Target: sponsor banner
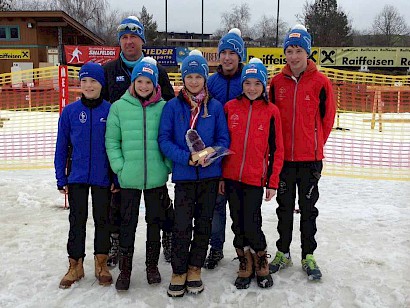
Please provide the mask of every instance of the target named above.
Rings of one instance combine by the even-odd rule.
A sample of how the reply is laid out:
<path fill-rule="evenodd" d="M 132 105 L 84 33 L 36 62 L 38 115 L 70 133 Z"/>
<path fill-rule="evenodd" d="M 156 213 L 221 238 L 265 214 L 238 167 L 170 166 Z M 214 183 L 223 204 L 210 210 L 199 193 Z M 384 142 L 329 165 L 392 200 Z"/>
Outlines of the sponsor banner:
<path fill-rule="evenodd" d="M 59 72 L 59 108 L 60 114 L 66 105 L 68 100 L 68 70 L 67 66 L 63 65 L 58 66 Z"/>
<path fill-rule="evenodd" d="M 90 61 L 101 64 L 102 65 L 110 61 L 118 58 L 120 51 L 120 47 L 100 46 L 85 46 L 65 45 L 64 48 L 66 59 L 67 64 L 71 65 L 82 64 L 86 63 Z"/>
<path fill-rule="evenodd" d="M 158 63 L 164 66 L 176 66 L 178 65 L 177 60 L 177 53 L 176 48 L 162 47 L 143 47 L 143 51 L 145 55 L 145 56 L 149 56 L 152 57 L 157 60 Z"/>
<path fill-rule="evenodd" d="M 340 47 L 338 48 L 324 47 L 320 49 L 320 65 L 327 67 L 337 66 L 338 67 L 359 67 L 363 66 L 372 67 L 410 67 L 410 48 L 399 47 L 395 48 L 387 47 Z"/>
<path fill-rule="evenodd" d="M 27 60 L 30 59 L 30 50 L 28 49 L 0 49 L 0 60 L 3 59 L 23 60 Z"/>
<path fill-rule="evenodd" d="M 247 49 L 247 62 L 254 57 L 261 59 L 265 66 L 277 65 L 285 65 L 287 62 L 284 53 L 283 48 L 267 48 L 263 47 L 255 48 L 251 47 Z M 318 64 L 319 58 L 319 48 L 312 48 L 312 52 L 309 58 Z"/>
<path fill-rule="evenodd" d="M 219 61 L 218 48 L 216 47 L 187 47 L 189 48 L 183 47 L 178 47 L 176 48 L 177 52 L 177 60 L 178 64 L 182 64 L 181 63 L 189 53 L 191 51 L 195 49 L 197 49 L 201 51 L 204 57 L 207 61 L 209 66 L 217 66 L 219 65 Z M 245 60 L 246 58 L 246 49 L 245 51 Z"/>

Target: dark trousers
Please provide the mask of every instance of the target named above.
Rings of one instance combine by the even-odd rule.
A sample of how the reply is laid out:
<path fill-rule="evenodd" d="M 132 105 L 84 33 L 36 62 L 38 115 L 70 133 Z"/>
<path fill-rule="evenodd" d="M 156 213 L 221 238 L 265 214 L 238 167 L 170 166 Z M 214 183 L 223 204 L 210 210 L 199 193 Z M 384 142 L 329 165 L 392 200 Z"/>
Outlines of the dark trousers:
<path fill-rule="evenodd" d="M 108 254 L 110 246 L 109 231 L 110 226 L 109 221 L 109 209 L 111 194 L 109 187 L 91 186 L 87 184 L 68 184 L 68 199 L 70 208 L 69 219 L 70 227 L 67 246 L 67 249 L 69 257 L 77 260 L 85 257 L 86 226 L 88 215 L 88 200 L 90 187 L 91 187 L 92 205 L 92 210 L 95 229 L 94 236 L 94 254 Z"/>
<path fill-rule="evenodd" d="M 211 230 L 212 217 L 216 200 L 219 180 L 205 180 L 198 182 L 175 183 L 175 217 L 172 242 L 172 266 L 174 274 L 182 274 L 186 273 L 189 265 L 199 267 L 203 266 L 206 256 Z"/>
<path fill-rule="evenodd" d="M 164 225 L 163 221 L 169 209 L 165 203 L 165 198 L 168 197 L 168 192 L 166 186 L 156 188 L 143 190 L 133 189 L 121 189 L 121 208 L 120 243 L 120 247 L 125 249 L 130 252 L 134 251 L 135 235 L 138 222 L 140 201 L 142 192 L 144 192 L 144 196 L 146 212 L 145 219 L 147 226 L 147 242 L 160 242 L 160 230 Z M 169 226 L 170 230 L 173 226 Z"/>
<path fill-rule="evenodd" d="M 161 212 L 161 229 L 165 232 L 170 232 L 172 231 L 174 215 L 174 210 L 169 197 L 167 188 L 163 185 L 163 193 L 161 197 L 162 199 L 162 205 L 166 210 Z M 121 200 L 122 190 L 118 192 L 113 194 L 112 193 L 112 198 L 110 206 L 110 225 L 111 223 L 110 232 L 113 233 L 120 233 L 121 219 Z"/>
<path fill-rule="evenodd" d="M 278 218 L 278 224 L 277 229 L 279 233 L 279 239 L 276 243 L 278 250 L 287 254 L 290 250 L 290 245 L 292 240 L 293 224 L 293 220 L 296 196 L 296 187 L 298 194 L 298 201 L 300 212 L 300 226 L 301 238 L 302 258 L 305 259 L 307 254 L 312 254 L 317 246 L 315 235 L 317 230 L 316 225 L 316 219 L 319 213 L 315 205 L 317 203 L 319 196 L 318 184 L 323 166 L 322 161 L 317 161 L 313 162 L 285 162 L 280 175 L 280 179 L 279 188 L 277 192 L 277 201 L 279 206 L 276 211 Z"/>
<path fill-rule="evenodd" d="M 224 244 L 225 240 L 226 218 L 226 208 L 227 200 L 226 195 L 217 194 L 216 204 L 213 215 L 212 224 L 212 228 L 210 241 L 210 245 L 213 249 L 222 251 Z"/>
<path fill-rule="evenodd" d="M 243 249 L 244 247 L 249 246 L 255 251 L 264 251 L 267 247 L 265 235 L 262 230 L 262 221 L 261 208 L 263 196 L 263 187 L 252 186 L 237 181 L 225 180 L 225 190 L 228 199 L 230 211 L 230 215 L 232 219 L 232 230 L 235 234 L 233 244 L 235 248 Z"/>

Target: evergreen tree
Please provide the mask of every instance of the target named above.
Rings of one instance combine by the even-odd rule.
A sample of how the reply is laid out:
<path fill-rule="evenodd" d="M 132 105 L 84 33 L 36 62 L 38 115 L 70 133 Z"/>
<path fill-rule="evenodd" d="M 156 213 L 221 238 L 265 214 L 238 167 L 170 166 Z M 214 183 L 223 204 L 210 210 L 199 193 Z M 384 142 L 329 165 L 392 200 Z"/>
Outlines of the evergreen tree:
<path fill-rule="evenodd" d="M 157 27 L 157 22 L 153 20 L 153 14 L 149 14 L 145 6 L 143 6 L 141 11 L 138 16 L 141 23 L 144 25 L 145 31 L 146 44 L 149 45 L 155 45 L 158 34 L 157 30 L 158 26 Z"/>

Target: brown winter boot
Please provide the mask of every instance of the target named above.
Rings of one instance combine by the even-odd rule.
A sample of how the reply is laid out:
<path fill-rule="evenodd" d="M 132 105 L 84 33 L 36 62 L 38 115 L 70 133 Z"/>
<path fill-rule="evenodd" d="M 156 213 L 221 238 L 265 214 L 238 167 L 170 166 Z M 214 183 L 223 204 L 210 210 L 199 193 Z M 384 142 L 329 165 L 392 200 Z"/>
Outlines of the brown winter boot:
<path fill-rule="evenodd" d="M 243 249 L 236 248 L 237 255 L 239 260 L 239 267 L 238 276 L 235 281 L 235 285 L 237 289 L 247 289 L 249 286 L 254 275 L 253 262 L 252 254 L 251 253 L 249 249 L 249 248 L 245 250 Z"/>
<path fill-rule="evenodd" d="M 84 277 L 83 260 L 81 257 L 78 261 L 72 258 L 69 258 L 69 268 L 67 272 L 60 282 L 59 287 L 59 288 L 64 289 L 70 288 L 73 283 L 79 280 Z"/>
<path fill-rule="evenodd" d="M 187 278 L 186 287 L 188 292 L 196 294 L 200 293 L 204 290 L 204 286 L 202 281 L 201 278 L 201 267 L 198 267 L 189 265 L 188 267 Z"/>
<path fill-rule="evenodd" d="M 95 276 L 98 280 L 100 285 L 107 286 L 112 284 L 112 277 L 107 266 L 107 264 L 108 254 L 97 254 L 94 256 L 95 264 Z"/>
<path fill-rule="evenodd" d="M 157 242 L 146 242 L 146 266 L 147 280 L 149 284 L 160 283 L 161 281 L 161 277 L 160 273 L 158 269 L 158 263 L 160 252 L 160 248 L 161 246 L 159 241 Z"/>
<path fill-rule="evenodd" d="M 173 273 L 172 276 L 167 292 L 168 296 L 173 297 L 180 297 L 184 296 L 185 290 L 186 281 L 187 277 L 187 273 L 181 274 L 177 274 Z"/>
<path fill-rule="evenodd" d="M 253 258 L 255 266 L 257 281 L 258 286 L 262 288 L 268 288 L 273 286 L 273 280 L 269 272 L 269 268 L 266 251 L 259 251 L 255 253 L 253 253 Z"/>

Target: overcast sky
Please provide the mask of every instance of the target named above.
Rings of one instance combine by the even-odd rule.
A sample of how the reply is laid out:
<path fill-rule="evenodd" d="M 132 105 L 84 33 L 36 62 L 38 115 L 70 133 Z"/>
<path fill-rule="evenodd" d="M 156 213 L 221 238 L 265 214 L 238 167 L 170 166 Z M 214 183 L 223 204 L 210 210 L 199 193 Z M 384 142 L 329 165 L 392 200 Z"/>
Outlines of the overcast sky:
<path fill-rule="evenodd" d="M 344 10 L 352 21 L 353 28 L 359 30 L 369 29 L 376 15 L 382 11 L 383 7 L 387 4 L 391 4 L 396 7 L 410 26 L 410 0 L 404 0 L 389 1 L 383 0 L 379 1 L 375 0 L 338 0 L 338 6 Z M 181 32 L 187 31 L 201 33 L 201 12 L 202 0 L 167 0 L 168 8 L 168 31 Z M 111 8 L 126 11 L 140 12 L 144 5 L 157 22 L 159 31 L 165 31 L 165 6 L 166 0 L 108 0 L 110 4 Z M 235 3 L 239 4 L 245 1 L 237 0 L 203 0 L 204 6 L 204 33 L 212 33 L 220 26 L 221 14 L 231 10 Z M 255 24 L 263 14 L 276 17 L 277 7 L 278 0 L 248 0 L 251 11 L 251 20 L 250 25 Z M 280 19 L 288 23 L 288 27 L 294 25 L 297 21 L 295 15 L 302 13 L 305 0 L 280 0 Z M 310 4 L 315 0 L 309 0 Z"/>

